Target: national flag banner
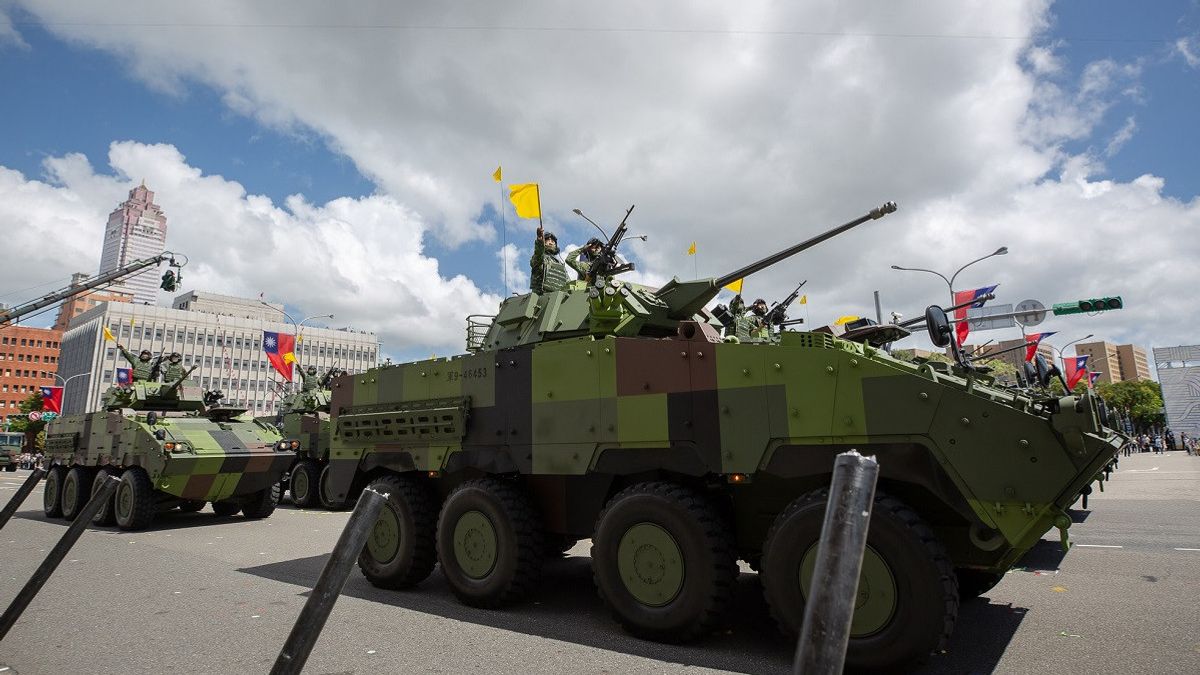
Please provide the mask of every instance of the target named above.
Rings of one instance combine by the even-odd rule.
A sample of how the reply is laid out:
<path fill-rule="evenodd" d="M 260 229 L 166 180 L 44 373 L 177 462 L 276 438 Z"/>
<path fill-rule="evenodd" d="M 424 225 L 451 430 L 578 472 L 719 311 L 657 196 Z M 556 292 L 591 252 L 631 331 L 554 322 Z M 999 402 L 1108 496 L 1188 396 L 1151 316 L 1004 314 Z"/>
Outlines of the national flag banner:
<path fill-rule="evenodd" d="M 1025 340 L 1027 343 L 1025 361 L 1032 362 L 1037 352 L 1040 341 L 1057 333 L 1055 332 L 1046 332 L 1036 334 L 1026 335 Z"/>
<path fill-rule="evenodd" d="M 1096 381 L 1101 375 L 1103 373 L 1097 372 L 1089 372 L 1089 385 L 1094 385 Z"/>
<path fill-rule="evenodd" d="M 292 365 L 295 361 L 294 349 L 295 337 L 291 334 L 264 331 L 263 338 L 263 348 L 271 365 L 290 383 L 293 379 L 293 370 Z"/>
<path fill-rule="evenodd" d="M 539 186 L 535 183 L 510 185 L 510 199 L 514 206 L 517 216 L 523 218 L 541 218 Z"/>
<path fill-rule="evenodd" d="M 966 318 L 968 309 L 982 308 L 987 300 L 981 299 L 996 289 L 999 284 L 970 290 L 954 292 L 954 305 L 961 305 L 974 300 L 969 306 L 965 306 L 955 310 L 957 340 L 960 347 L 964 344 L 970 330 L 969 322 Z"/>
<path fill-rule="evenodd" d="M 42 410 L 48 412 L 61 413 L 63 393 L 63 387 L 53 386 L 41 386 L 40 390 L 42 398 Z"/>
<path fill-rule="evenodd" d="M 117 368 L 115 380 L 118 386 L 127 386 L 132 383 L 132 368 Z"/>
<path fill-rule="evenodd" d="M 103 334 L 106 340 L 115 342 L 116 338 L 107 326 L 102 327 Z"/>
<path fill-rule="evenodd" d="M 742 293 L 744 279 L 739 279 L 735 281 L 728 284 L 723 287 L 724 288 L 738 294 Z"/>
<path fill-rule="evenodd" d="M 687 255 L 691 256 L 696 254 L 696 243 L 697 242 L 693 241 L 687 251 Z"/>
<path fill-rule="evenodd" d="M 1068 358 L 1064 358 L 1065 373 L 1068 392 L 1071 391 L 1087 372 L 1086 365 L 1088 359 L 1088 355 L 1083 355 Z"/>
<path fill-rule="evenodd" d="M 492 176 L 495 182 L 502 182 L 502 171 L 501 166 L 498 166 Z"/>

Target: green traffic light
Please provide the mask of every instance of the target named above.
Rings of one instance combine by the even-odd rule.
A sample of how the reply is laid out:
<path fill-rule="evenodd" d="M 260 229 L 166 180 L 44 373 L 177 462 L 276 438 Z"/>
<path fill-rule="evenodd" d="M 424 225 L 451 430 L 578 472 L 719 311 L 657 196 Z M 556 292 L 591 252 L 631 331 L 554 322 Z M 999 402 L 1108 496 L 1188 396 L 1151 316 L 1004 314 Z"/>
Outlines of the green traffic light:
<path fill-rule="evenodd" d="M 1086 299 L 1071 302 L 1053 304 L 1052 311 L 1055 316 L 1083 313 L 1089 313 L 1122 309 L 1123 303 L 1121 296 L 1106 297 Z"/>

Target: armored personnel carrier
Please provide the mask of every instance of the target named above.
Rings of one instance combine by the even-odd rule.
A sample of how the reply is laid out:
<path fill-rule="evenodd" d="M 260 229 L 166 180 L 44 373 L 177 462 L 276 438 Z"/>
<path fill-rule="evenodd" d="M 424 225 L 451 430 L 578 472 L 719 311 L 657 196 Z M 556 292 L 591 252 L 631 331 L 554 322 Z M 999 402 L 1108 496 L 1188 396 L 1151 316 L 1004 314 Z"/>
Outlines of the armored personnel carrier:
<path fill-rule="evenodd" d="M 24 433 L 16 433 L 0 432 L 0 469 L 11 472 L 15 472 L 18 468 L 18 459 L 20 455 L 24 440 Z"/>
<path fill-rule="evenodd" d="M 328 489 L 334 498 L 348 499 L 368 484 L 390 497 L 358 564 L 376 586 L 399 589 L 421 583 L 437 563 L 461 602 L 490 609 L 534 594 L 546 553 L 589 537 L 595 585 L 617 621 L 637 637 L 672 642 L 699 638 L 722 625 L 742 559 L 759 571 L 768 606 L 784 632 L 795 633 L 803 617 L 835 454 L 851 449 L 878 457 L 881 470 L 846 663 L 856 668 L 888 668 L 927 655 L 944 643 L 954 629 L 960 598 L 987 589 L 1050 529 L 1070 526 L 1066 510 L 1113 459 L 1120 441 L 1100 424 L 1093 395 L 1037 398 L 993 387 L 989 375 L 969 363 L 916 365 L 893 359 L 880 347 L 909 334 L 902 326 L 867 326 L 842 334 L 783 330 L 770 340 L 748 343 L 721 337 L 719 322 L 705 309 L 722 287 L 896 209 L 892 203 L 720 278 L 669 282 L 657 289 L 624 282 L 618 276 L 632 267 L 615 255 L 626 225 L 621 222 L 583 279 L 554 292 L 507 297 L 495 316 L 468 319 L 468 354 L 388 366 L 334 380 Z M 927 318 L 932 338 L 944 345 L 951 332 L 943 310 L 931 306 Z"/>
<path fill-rule="evenodd" d="M 283 399 L 275 424 L 287 441 L 297 441 L 296 458 L 288 473 L 287 482 L 293 503 L 299 507 L 305 508 L 319 505 L 328 508 L 339 508 L 344 502 L 332 503 L 322 495 L 321 487 L 327 475 L 330 433 L 330 409 L 331 391 L 328 387 L 330 376 L 335 371 L 330 371 L 317 386 L 292 393 Z"/>
<path fill-rule="evenodd" d="M 44 492 L 44 510 L 47 516 L 73 519 L 88 501 L 101 471 L 121 478 L 112 501 L 95 516 L 96 524 L 115 525 L 127 531 L 147 528 L 158 513 L 175 508 L 185 511 L 199 511 L 209 502 L 217 515 L 228 516 L 240 512 L 249 520 L 270 517 L 280 496 L 277 484 L 295 458 L 293 442 L 285 442 L 273 426 L 244 418 L 245 409 L 219 406 L 220 392 L 204 393 L 185 376 L 172 382 L 135 382 L 128 387 L 112 387 L 103 396 L 104 411 L 59 417 L 46 428 L 46 461 L 48 468 Z"/>

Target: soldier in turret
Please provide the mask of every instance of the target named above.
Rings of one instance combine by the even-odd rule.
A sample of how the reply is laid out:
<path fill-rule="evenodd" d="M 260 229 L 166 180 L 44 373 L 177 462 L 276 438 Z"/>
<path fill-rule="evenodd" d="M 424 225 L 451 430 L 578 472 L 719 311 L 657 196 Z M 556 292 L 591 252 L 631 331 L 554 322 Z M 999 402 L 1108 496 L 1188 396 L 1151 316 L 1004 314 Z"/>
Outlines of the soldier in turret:
<path fill-rule="evenodd" d="M 320 381 L 318 377 L 318 371 L 316 367 L 311 365 L 301 370 L 302 386 L 302 392 L 310 392 L 320 387 Z"/>
<path fill-rule="evenodd" d="M 578 274 L 580 279 L 584 279 L 589 271 L 591 264 L 601 252 L 603 244 L 598 238 L 592 237 L 585 246 L 576 249 L 569 253 L 566 258 L 566 265 L 575 270 Z"/>
<path fill-rule="evenodd" d="M 156 364 L 152 361 L 152 353 L 148 350 L 142 350 L 137 358 L 122 345 L 118 344 L 117 346 L 122 356 L 132 367 L 132 381 L 136 382 L 141 381 L 143 382 L 152 380 Z"/>
<path fill-rule="evenodd" d="M 168 364 L 163 373 L 164 382 L 173 383 L 186 375 L 188 371 L 183 367 L 181 354 L 177 352 L 172 352 L 168 357 Z"/>
<path fill-rule="evenodd" d="M 769 339 L 770 335 L 766 316 L 768 308 L 765 300 L 761 298 L 755 300 L 748 310 L 738 315 L 736 325 L 736 334 L 740 341 L 755 341 Z"/>
<path fill-rule="evenodd" d="M 546 232 L 539 224 L 535 241 L 533 254 L 530 260 L 531 272 L 531 290 L 537 293 L 546 293 L 559 290 L 568 283 L 569 279 L 567 268 L 558 257 L 559 250 L 556 236 L 551 232 Z"/>

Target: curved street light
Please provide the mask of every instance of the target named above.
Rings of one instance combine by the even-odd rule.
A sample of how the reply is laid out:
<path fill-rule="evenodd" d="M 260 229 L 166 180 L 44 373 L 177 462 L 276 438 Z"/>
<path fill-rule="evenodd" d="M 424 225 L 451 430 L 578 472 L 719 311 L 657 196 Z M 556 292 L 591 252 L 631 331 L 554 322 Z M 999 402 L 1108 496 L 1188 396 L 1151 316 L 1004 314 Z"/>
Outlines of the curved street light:
<path fill-rule="evenodd" d="M 936 275 L 946 283 L 949 289 L 951 304 L 954 304 L 954 293 L 953 284 L 959 274 L 967 268 L 977 263 L 992 257 L 1008 254 L 1008 248 L 1005 246 L 1000 246 L 996 251 L 971 261 L 961 266 L 948 278 L 944 275 L 936 271 L 923 268 L 918 268 L 904 267 L 896 265 L 891 265 L 891 269 L 905 271 L 915 271 L 924 272 Z"/>

